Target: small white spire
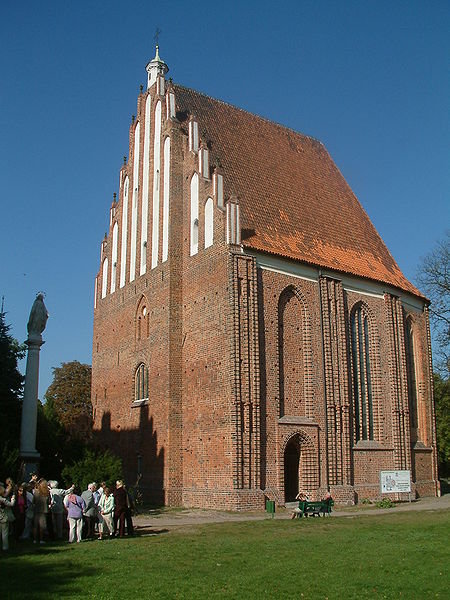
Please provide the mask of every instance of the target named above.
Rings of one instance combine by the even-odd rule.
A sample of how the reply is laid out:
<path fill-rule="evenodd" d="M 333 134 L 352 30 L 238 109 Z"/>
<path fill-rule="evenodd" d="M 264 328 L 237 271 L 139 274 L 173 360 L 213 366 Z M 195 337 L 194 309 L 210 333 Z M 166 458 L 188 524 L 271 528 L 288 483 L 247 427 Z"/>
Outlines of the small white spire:
<path fill-rule="evenodd" d="M 160 46 L 156 45 L 156 50 L 155 57 L 147 64 L 146 68 L 148 75 L 148 81 L 147 90 L 156 82 L 158 74 L 164 76 L 169 71 L 169 69 L 166 63 L 160 58 L 159 53 L 159 47 Z"/>

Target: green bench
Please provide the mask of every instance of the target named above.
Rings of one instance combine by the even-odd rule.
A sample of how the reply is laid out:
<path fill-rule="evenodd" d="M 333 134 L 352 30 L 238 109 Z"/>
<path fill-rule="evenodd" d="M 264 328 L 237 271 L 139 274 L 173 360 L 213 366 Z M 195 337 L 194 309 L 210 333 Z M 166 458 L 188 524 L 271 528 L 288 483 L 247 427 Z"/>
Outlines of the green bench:
<path fill-rule="evenodd" d="M 332 510 L 332 506 L 334 506 L 334 501 L 331 499 L 329 500 L 312 502 L 308 501 L 299 501 L 299 511 L 297 513 L 297 517 L 300 518 L 304 515 L 306 518 L 310 515 L 314 517 L 324 515 L 322 516 L 330 515 Z"/>

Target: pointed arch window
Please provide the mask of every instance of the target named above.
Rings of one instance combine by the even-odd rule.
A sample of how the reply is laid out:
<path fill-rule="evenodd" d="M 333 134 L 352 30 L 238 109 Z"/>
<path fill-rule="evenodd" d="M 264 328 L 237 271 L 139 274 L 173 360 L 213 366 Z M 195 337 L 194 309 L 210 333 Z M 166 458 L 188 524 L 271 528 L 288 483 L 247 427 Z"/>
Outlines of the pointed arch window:
<path fill-rule="evenodd" d="M 356 442 L 363 440 L 374 440 L 373 395 L 371 365 L 370 328 L 369 318 L 365 306 L 360 304 L 353 311 L 351 317 L 351 345 L 353 397 L 354 411 L 355 437 Z"/>
<path fill-rule="evenodd" d="M 134 402 L 141 402 L 147 400 L 149 396 L 148 383 L 148 367 L 143 362 L 136 368 L 135 379 L 135 393 Z"/>

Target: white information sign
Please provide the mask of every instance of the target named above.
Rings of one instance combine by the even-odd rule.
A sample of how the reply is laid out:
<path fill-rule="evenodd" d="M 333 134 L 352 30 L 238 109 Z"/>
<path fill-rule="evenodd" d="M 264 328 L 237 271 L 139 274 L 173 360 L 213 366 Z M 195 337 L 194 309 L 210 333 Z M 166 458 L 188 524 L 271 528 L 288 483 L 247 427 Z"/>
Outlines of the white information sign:
<path fill-rule="evenodd" d="M 381 493 L 392 493 L 411 492 L 411 485 L 410 470 L 403 470 L 399 471 L 380 471 L 380 481 Z"/>

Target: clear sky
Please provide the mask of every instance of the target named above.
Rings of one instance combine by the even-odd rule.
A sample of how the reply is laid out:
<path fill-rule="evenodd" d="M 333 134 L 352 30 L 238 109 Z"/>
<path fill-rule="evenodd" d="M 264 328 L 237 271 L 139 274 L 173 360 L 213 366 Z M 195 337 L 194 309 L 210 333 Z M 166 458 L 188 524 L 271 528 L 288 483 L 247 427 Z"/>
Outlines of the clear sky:
<path fill-rule="evenodd" d="M 109 207 L 119 184 L 118 171 L 128 150 L 128 131 L 140 86 L 146 82 L 145 64 L 154 56 L 154 31 L 160 27 L 160 55 L 168 63 L 173 80 L 322 140 L 359 199 L 405 275 L 413 281 L 420 258 L 428 253 L 449 226 L 450 1 L 446 0 L 344 0 L 244 1 L 94 1 L 4 0 L 0 25 L 0 156 L 2 218 L 0 228 L 0 291 L 14 336 L 24 342 L 29 312 L 37 291 L 44 290 L 50 315 L 41 352 L 40 397 L 52 381 L 51 368 L 69 360 L 91 363 L 94 279 L 99 267 L 100 243 L 108 225 Z"/>

